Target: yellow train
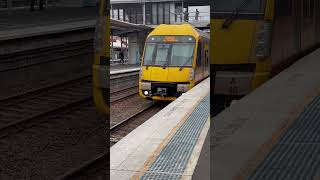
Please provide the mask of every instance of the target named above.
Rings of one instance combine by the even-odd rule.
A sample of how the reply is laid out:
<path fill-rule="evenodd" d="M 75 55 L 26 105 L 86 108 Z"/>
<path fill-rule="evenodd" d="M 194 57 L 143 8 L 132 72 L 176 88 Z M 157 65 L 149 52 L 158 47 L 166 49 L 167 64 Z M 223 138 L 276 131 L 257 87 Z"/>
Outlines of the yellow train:
<path fill-rule="evenodd" d="M 209 49 L 210 38 L 209 34 L 203 32 L 186 23 L 187 24 L 175 25 L 160 25 L 153 30 L 148 36 L 146 42 L 142 60 L 139 81 L 139 95 L 145 98 L 155 100 L 172 101 L 190 89 L 205 78 L 209 76 L 209 70 L 210 66 L 209 61 Z"/>
<path fill-rule="evenodd" d="M 94 101 L 98 110 L 109 116 L 110 110 L 109 95 L 110 89 L 109 85 L 110 63 L 110 54 L 109 50 L 110 44 L 110 10 L 109 5 L 110 7 L 110 2 L 106 0 L 99 0 L 99 15 L 96 26 L 94 45 L 95 52 L 94 53 L 94 60 L 92 69 L 93 77 L 93 95 Z"/>
<path fill-rule="evenodd" d="M 315 48 L 319 47 L 320 39 L 320 1 L 314 0 L 237 0 L 230 1 L 222 0 L 214 0 L 211 5 L 211 73 L 213 77 L 211 84 L 212 87 L 211 92 L 214 102 L 224 101 L 224 105 L 228 106 L 231 100 L 243 97 L 291 64 Z"/>

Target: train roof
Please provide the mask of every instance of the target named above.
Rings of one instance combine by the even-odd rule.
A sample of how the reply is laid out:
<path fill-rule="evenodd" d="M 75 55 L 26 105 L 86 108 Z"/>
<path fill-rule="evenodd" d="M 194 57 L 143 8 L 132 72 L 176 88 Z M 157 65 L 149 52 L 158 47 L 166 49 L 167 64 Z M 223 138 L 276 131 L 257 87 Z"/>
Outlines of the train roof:
<path fill-rule="evenodd" d="M 195 37 L 200 36 L 210 39 L 210 35 L 208 33 L 204 32 L 201 30 L 188 23 L 184 23 L 182 24 L 161 24 L 154 29 L 149 35 L 149 36 L 154 35 L 191 35 Z"/>

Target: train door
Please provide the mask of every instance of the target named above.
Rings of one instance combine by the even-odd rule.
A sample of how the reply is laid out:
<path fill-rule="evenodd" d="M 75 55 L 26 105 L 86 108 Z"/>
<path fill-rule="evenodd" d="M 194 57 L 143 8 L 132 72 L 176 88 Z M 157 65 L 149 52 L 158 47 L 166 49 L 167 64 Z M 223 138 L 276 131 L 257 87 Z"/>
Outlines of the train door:
<path fill-rule="evenodd" d="M 205 59 L 204 60 L 206 65 L 205 68 L 205 76 L 206 78 L 209 74 L 209 47 L 208 40 L 206 40 L 205 47 Z"/>
<path fill-rule="evenodd" d="M 196 84 L 201 78 L 203 73 L 202 69 L 204 68 L 202 68 L 203 64 L 201 58 L 202 60 L 202 54 L 203 54 L 201 50 L 202 48 L 202 39 L 199 37 L 198 41 L 197 50 L 196 62 L 195 73 L 195 80 Z"/>
<path fill-rule="evenodd" d="M 201 78 L 203 79 L 205 76 L 205 71 L 207 64 L 206 66 L 206 61 L 205 57 L 206 59 L 205 48 L 206 40 L 204 37 L 203 40 L 201 44 L 201 55 L 202 53 L 201 58 L 202 65 L 201 69 L 202 71 Z"/>
<path fill-rule="evenodd" d="M 206 77 L 208 76 L 208 68 L 209 64 L 208 60 L 209 56 L 208 44 L 208 40 L 206 39 L 205 39 L 203 44 L 204 44 L 203 48 L 204 54 L 204 60 L 203 58 L 204 66 L 204 71 L 203 76 Z"/>

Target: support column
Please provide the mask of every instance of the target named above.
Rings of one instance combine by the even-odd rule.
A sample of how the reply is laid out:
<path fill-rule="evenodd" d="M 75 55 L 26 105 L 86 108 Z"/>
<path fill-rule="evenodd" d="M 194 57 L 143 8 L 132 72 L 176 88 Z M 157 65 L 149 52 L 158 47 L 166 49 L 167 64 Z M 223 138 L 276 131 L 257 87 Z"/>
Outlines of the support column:
<path fill-rule="evenodd" d="M 129 34 L 128 35 L 128 41 L 129 43 L 128 48 L 129 46 L 128 53 L 128 64 L 137 64 L 137 59 L 140 57 L 137 57 L 137 53 L 139 50 L 138 44 L 137 37 L 136 33 L 131 33 Z"/>
<path fill-rule="evenodd" d="M 176 16 L 178 19 L 177 13 L 176 15 L 177 11 L 176 13 L 175 3 L 170 2 L 170 7 L 169 5 L 170 9 L 169 7 L 170 12 L 174 12 L 175 13 L 170 13 L 170 24 L 172 24 L 176 23 Z"/>
<path fill-rule="evenodd" d="M 146 25 L 146 3 L 143 3 L 142 7 L 143 6 L 142 8 L 143 12 L 143 24 Z"/>
<path fill-rule="evenodd" d="M 110 8 L 111 12 L 111 18 L 113 19 L 114 18 L 114 14 L 113 7 L 111 4 Z"/>
<path fill-rule="evenodd" d="M 120 20 L 120 9 L 118 7 L 117 12 L 117 20 Z"/>
<path fill-rule="evenodd" d="M 113 63 L 114 57 L 114 48 L 113 43 L 114 45 L 113 40 L 113 36 L 111 36 L 111 60 Z"/>
<path fill-rule="evenodd" d="M 132 33 L 128 34 L 128 64 L 140 64 L 140 60 L 142 56 L 145 42 L 146 38 L 148 34 L 147 33 L 137 32 L 136 33 Z"/>
<path fill-rule="evenodd" d="M 183 22 L 184 22 L 185 18 L 184 13 L 183 9 L 184 11 L 184 4 L 182 0 L 181 4 L 182 3 L 181 17 L 180 21 Z"/>

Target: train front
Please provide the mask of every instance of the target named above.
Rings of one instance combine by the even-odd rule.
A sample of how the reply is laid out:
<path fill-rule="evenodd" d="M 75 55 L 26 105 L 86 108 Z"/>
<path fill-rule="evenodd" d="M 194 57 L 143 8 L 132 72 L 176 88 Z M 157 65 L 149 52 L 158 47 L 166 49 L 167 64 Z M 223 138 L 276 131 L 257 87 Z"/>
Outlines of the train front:
<path fill-rule="evenodd" d="M 139 80 L 139 95 L 148 99 L 168 101 L 173 101 L 182 94 L 186 92 L 194 86 L 194 76 L 195 78 L 194 65 L 196 44 L 196 40 L 193 36 L 185 35 L 152 35 L 147 38 L 144 51 Z"/>

